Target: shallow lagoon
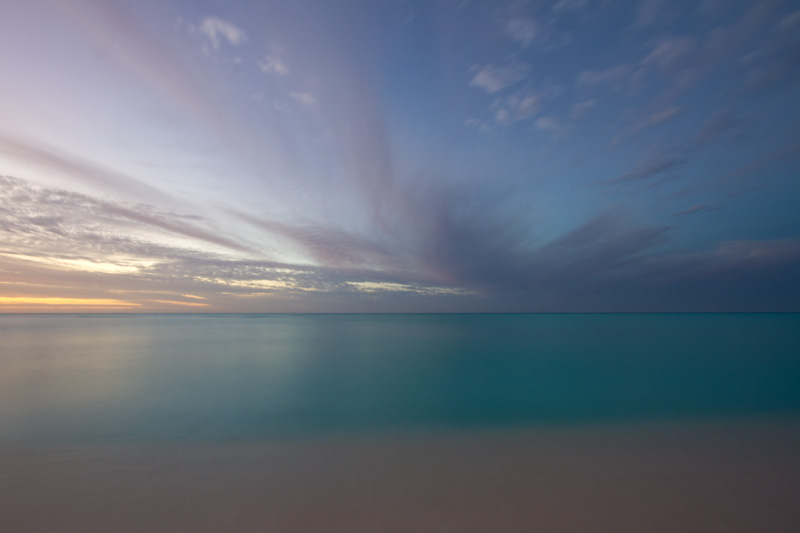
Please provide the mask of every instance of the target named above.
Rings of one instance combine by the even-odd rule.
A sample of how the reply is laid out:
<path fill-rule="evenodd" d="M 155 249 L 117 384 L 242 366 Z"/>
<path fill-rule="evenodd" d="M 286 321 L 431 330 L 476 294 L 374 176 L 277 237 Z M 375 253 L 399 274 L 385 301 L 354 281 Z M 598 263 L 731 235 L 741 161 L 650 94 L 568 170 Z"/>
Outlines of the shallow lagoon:
<path fill-rule="evenodd" d="M 556 425 L 800 412 L 800 314 L 538 314 L 524 315 L 144 315 L 114 315 L 1 315 L 0 443 L 46 443 L 257 440 L 361 432 Z"/>

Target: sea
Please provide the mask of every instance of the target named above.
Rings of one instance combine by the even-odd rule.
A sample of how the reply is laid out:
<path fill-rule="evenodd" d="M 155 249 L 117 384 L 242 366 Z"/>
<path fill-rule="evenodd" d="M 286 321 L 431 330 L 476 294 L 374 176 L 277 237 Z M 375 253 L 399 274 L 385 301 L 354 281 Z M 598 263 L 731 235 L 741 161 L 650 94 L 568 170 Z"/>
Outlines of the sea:
<path fill-rule="evenodd" d="M 0 445 L 33 447 L 103 443 L 261 442 L 346 434 L 422 432 L 456 429 L 537 427 L 767 415 L 800 414 L 800 314 L 26 314 L 0 314 Z"/>

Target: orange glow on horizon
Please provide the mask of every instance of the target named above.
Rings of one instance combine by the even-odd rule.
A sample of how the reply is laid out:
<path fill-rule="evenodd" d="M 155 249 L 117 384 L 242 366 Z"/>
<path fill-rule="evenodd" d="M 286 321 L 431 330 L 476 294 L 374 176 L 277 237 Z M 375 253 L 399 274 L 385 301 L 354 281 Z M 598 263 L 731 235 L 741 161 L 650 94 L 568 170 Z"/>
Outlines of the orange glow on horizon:
<path fill-rule="evenodd" d="M 195 307 L 208 307 L 211 305 L 207 303 L 193 302 L 185 302 L 170 300 L 153 300 L 153 302 L 172 305 L 177 305 Z"/>
<path fill-rule="evenodd" d="M 70 306 L 93 307 L 137 307 L 141 304 L 112 299 L 73 298 L 51 297 L 0 297 L 0 305 L 39 307 L 49 307 L 53 306 L 64 307 Z"/>

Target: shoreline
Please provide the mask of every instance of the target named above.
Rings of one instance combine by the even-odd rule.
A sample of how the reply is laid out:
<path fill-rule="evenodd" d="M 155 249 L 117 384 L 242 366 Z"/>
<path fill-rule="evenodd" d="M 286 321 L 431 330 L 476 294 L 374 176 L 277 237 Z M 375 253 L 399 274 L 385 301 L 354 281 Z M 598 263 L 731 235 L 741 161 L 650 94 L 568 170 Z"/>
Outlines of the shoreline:
<path fill-rule="evenodd" d="M 8 531 L 343 531 L 760 531 L 794 531 L 800 524 L 800 512 L 794 498 L 800 491 L 800 416 L 773 416 L 581 426 L 448 431 L 440 433 L 339 436 L 310 440 L 180 445 L 151 444 L 139 446 L 108 444 L 32 450 L 0 448 L 0 521 Z"/>

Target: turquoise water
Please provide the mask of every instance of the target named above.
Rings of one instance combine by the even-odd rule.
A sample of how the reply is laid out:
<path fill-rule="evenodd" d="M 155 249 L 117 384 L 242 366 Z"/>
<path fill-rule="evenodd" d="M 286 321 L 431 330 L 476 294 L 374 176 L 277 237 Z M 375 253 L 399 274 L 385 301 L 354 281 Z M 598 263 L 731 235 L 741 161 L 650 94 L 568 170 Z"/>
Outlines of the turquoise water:
<path fill-rule="evenodd" d="M 345 432 L 555 424 L 704 416 L 800 412 L 800 314 L 537 315 L 0 315 L 0 444 L 21 443 L 193 440 L 251 440 Z"/>

